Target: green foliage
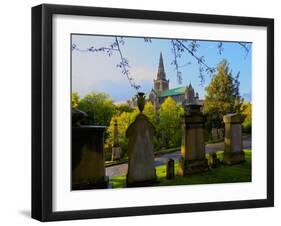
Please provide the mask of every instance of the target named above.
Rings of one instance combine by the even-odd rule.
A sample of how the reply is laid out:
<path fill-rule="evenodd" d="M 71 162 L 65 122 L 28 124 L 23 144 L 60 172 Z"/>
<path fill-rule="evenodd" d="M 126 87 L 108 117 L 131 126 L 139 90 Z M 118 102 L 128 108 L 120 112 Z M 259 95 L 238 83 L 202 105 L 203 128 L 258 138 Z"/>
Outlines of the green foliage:
<path fill-rule="evenodd" d="M 124 157 L 126 156 L 127 152 L 128 139 L 126 137 L 126 131 L 130 124 L 134 121 L 136 117 L 139 112 L 139 110 L 135 108 L 135 109 L 130 108 L 130 110 L 131 111 L 123 111 L 121 114 L 119 110 L 115 112 L 115 115 L 113 116 L 107 129 L 107 132 L 108 136 L 106 140 L 106 146 L 110 146 L 113 142 L 114 126 L 114 121 L 117 120 L 118 130 L 118 141 L 121 148 L 121 156 Z M 145 105 L 143 112 L 149 119 L 154 125 L 156 121 L 156 113 L 154 107 L 151 102 L 147 102 Z M 122 105 L 122 109 L 128 110 L 129 108 L 123 107 Z"/>
<path fill-rule="evenodd" d="M 242 124 L 243 132 L 247 133 L 251 133 L 252 126 L 251 128 L 252 122 L 252 104 L 248 102 L 245 101 L 242 106 L 241 108 L 242 112 L 242 114 L 245 118 L 244 117 L 244 122 Z"/>
<path fill-rule="evenodd" d="M 143 114 L 144 114 L 149 118 L 150 122 L 154 124 L 155 126 L 156 124 L 156 110 L 152 103 L 149 101 L 150 102 L 146 102 L 146 103 L 143 110 Z"/>
<path fill-rule="evenodd" d="M 123 112 L 133 112 L 134 109 L 132 108 L 127 104 L 118 104 L 117 106 L 116 104 L 115 110 L 115 114 L 121 114 Z"/>
<path fill-rule="evenodd" d="M 229 64 L 225 59 L 217 66 L 217 73 L 212 79 L 209 85 L 205 88 L 207 95 L 206 93 L 204 104 L 204 112 L 207 116 L 207 126 L 211 128 L 212 127 L 223 127 L 223 115 L 230 113 L 241 113 L 241 107 L 243 100 L 239 93 L 239 73 L 233 78 L 232 73 L 229 68 Z"/>
<path fill-rule="evenodd" d="M 136 109 L 135 108 L 133 112 L 123 112 L 119 115 L 114 115 L 111 120 L 106 132 L 107 132 L 108 136 L 106 140 L 106 146 L 109 146 L 113 144 L 114 124 L 115 120 L 117 120 L 118 130 L 118 141 L 121 148 L 121 157 L 125 157 L 127 152 L 128 139 L 126 137 L 126 131 L 129 126 L 135 119 L 138 113 L 138 110 Z"/>
<path fill-rule="evenodd" d="M 110 146 L 106 145 L 104 147 L 104 161 L 111 161 L 112 157 L 112 150 Z"/>
<path fill-rule="evenodd" d="M 89 115 L 89 122 L 83 122 L 87 124 L 102 125 L 108 126 L 105 135 L 105 147 L 107 159 L 110 159 L 111 147 L 113 143 L 114 125 L 115 120 L 117 120 L 118 128 L 118 139 L 121 150 L 121 157 L 126 157 L 127 151 L 128 140 L 126 137 L 126 131 L 129 126 L 135 119 L 139 111 L 137 108 L 132 108 L 125 104 L 114 105 L 112 100 L 107 94 L 92 92 L 85 96 L 84 98 L 80 99 L 77 93 L 72 93 L 72 107 L 75 107 L 85 112 Z M 161 106 L 159 112 L 157 113 L 155 108 L 150 101 L 146 102 L 143 112 L 145 114 L 156 129 L 156 135 L 154 139 L 154 144 L 156 151 L 165 145 L 165 148 L 174 147 L 179 147 L 181 143 L 181 121 L 180 116 L 184 111 L 182 107 L 177 105 L 175 101 L 170 97 L 168 97 Z"/>
<path fill-rule="evenodd" d="M 183 112 L 183 108 L 176 105 L 176 103 L 171 97 L 167 97 L 161 106 L 159 110 L 159 117 L 160 121 L 157 129 L 158 131 L 159 136 L 165 139 L 165 144 L 169 147 L 175 147 L 180 146 L 181 142 L 181 119 L 180 117 Z"/>
<path fill-rule="evenodd" d="M 72 108 L 77 108 L 79 103 L 79 97 L 77 92 L 73 92 L 75 93 L 72 93 L 72 99 L 71 97 L 72 103 Z"/>
<path fill-rule="evenodd" d="M 112 117 L 114 113 L 115 107 L 112 100 L 110 98 L 106 93 L 100 93 L 92 92 L 81 99 L 78 105 L 78 108 L 83 111 L 87 113 L 89 117 L 89 123 L 92 124 L 97 125 L 108 126 Z"/>

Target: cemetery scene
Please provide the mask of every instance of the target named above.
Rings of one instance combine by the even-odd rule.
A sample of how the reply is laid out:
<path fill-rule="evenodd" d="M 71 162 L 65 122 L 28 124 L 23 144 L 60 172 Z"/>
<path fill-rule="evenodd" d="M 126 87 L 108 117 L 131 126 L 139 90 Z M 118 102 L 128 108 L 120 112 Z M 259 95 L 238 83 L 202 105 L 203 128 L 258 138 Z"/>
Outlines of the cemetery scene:
<path fill-rule="evenodd" d="M 71 111 L 72 118 L 71 145 L 71 190 L 106 189 L 157 186 L 233 183 L 250 183 L 252 178 L 251 163 L 252 156 L 251 135 L 252 112 L 251 95 L 251 43 L 153 38 L 141 37 L 125 37 L 72 34 L 71 41 L 71 78 L 72 82 Z"/>

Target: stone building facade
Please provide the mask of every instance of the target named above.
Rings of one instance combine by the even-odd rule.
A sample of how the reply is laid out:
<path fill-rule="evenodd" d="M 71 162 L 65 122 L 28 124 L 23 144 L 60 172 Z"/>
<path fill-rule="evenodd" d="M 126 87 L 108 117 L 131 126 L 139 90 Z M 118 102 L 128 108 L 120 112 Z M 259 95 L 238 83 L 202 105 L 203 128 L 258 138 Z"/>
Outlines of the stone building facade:
<path fill-rule="evenodd" d="M 199 100 L 199 96 L 192 86 L 191 83 L 187 86 L 185 86 L 169 89 L 169 80 L 166 79 L 166 74 L 165 72 L 162 54 L 161 52 L 160 55 L 158 70 L 156 80 L 153 80 L 153 87 L 150 93 L 146 94 L 146 98 L 153 103 L 154 106 L 158 109 L 165 100 L 166 98 L 171 97 L 175 100 L 175 102 L 179 104 L 188 103 L 199 103 L 203 102 Z"/>

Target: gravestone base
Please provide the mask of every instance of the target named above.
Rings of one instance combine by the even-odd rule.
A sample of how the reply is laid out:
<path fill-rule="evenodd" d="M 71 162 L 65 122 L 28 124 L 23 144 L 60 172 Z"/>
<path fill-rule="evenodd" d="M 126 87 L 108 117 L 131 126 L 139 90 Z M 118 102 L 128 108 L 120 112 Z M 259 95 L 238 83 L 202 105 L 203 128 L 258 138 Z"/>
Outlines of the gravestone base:
<path fill-rule="evenodd" d="M 209 167 L 215 169 L 213 168 L 218 168 L 221 164 L 221 162 L 219 158 L 218 158 L 216 153 L 215 152 L 213 153 L 209 153 L 208 160 Z"/>
<path fill-rule="evenodd" d="M 121 156 L 121 148 L 117 146 L 118 147 L 112 147 L 112 156 L 111 160 L 113 161 L 120 160 Z"/>
<path fill-rule="evenodd" d="M 103 177 L 98 180 L 88 180 L 82 183 L 77 184 L 73 184 L 72 186 L 72 190 L 82 190 L 97 189 L 108 188 L 109 182 L 109 177 L 105 176 L 106 177 Z"/>
<path fill-rule="evenodd" d="M 128 181 L 126 178 L 126 186 L 124 187 L 147 187 L 152 186 L 156 184 L 158 182 L 156 177 L 153 179 L 144 181 L 140 181 L 132 182 L 128 183 Z"/>
<path fill-rule="evenodd" d="M 244 151 L 240 151 L 242 152 L 224 152 L 223 157 L 223 163 L 227 165 L 232 165 L 241 163 L 245 161 L 245 155 Z"/>
<path fill-rule="evenodd" d="M 207 172 L 209 170 L 208 161 L 205 157 L 204 159 L 192 160 L 187 160 L 181 159 L 179 163 L 180 164 L 178 172 L 178 175 L 183 176 L 199 173 L 203 172 Z"/>

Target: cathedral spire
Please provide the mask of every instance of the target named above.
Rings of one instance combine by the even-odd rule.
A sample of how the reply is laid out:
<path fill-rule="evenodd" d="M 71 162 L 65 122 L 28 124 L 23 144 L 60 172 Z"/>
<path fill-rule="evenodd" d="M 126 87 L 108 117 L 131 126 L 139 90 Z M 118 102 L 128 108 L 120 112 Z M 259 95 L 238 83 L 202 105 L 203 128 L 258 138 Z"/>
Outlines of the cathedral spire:
<path fill-rule="evenodd" d="M 158 79 L 154 80 L 154 90 L 157 92 L 162 92 L 169 89 L 169 80 L 166 80 L 166 76 L 164 66 L 162 54 L 160 51 L 159 65 L 158 67 L 157 78 Z"/>
<path fill-rule="evenodd" d="M 163 62 L 162 52 L 160 52 L 159 66 L 158 67 L 157 80 L 166 80 L 166 76 Z"/>

